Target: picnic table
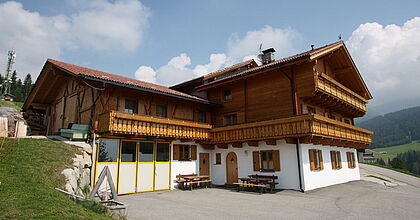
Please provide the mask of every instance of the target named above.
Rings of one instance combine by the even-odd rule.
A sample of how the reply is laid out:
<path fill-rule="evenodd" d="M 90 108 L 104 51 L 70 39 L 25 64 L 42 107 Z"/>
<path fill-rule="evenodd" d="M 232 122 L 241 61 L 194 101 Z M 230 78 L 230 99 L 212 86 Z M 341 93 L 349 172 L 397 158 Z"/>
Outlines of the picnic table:
<path fill-rule="evenodd" d="M 248 175 L 248 177 L 243 178 L 239 178 L 237 179 L 243 183 L 235 183 L 233 184 L 238 185 L 238 191 L 245 187 L 250 188 L 255 188 L 259 189 L 262 194 L 264 190 L 269 189 L 272 191 L 275 189 L 275 185 L 279 183 L 275 180 L 279 178 L 278 177 L 274 175 L 270 176 L 266 175 L 261 175 L 255 174 L 257 175 Z"/>
<path fill-rule="evenodd" d="M 208 186 L 212 181 L 208 175 L 201 175 L 193 174 L 181 175 L 181 174 L 176 176 L 177 178 L 178 188 L 182 189 L 186 189 L 186 185 L 190 187 L 189 188 L 191 191 L 194 187 L 198 187 L 199 186 L 207 188 Z"/>

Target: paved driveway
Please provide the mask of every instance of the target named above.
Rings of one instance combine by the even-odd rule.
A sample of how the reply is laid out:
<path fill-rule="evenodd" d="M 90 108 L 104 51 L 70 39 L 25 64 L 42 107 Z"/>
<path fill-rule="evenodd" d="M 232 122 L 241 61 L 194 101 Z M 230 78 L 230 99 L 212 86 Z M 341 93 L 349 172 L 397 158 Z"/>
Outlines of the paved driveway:
<path fill-rule="evenodd" d="M 393 187 L 386 186 L 371 182 L 363 181 L 356 181 L 332 186 L 303 193 L 287 190 L 271 194 L 270 193 L 261 195 L 248 192 L 238 192 L 231 190 L 219 188 L 201 189 L 190 191 L 182 191 L 178 190 L 128 195 L 119 198 L 129 205 L 128 214 L 129 219 L 215 219 L 334 219 L 338 218 L 345 219 L 420 219 L 420 189 L 411 185 L 400 185 Z"/>

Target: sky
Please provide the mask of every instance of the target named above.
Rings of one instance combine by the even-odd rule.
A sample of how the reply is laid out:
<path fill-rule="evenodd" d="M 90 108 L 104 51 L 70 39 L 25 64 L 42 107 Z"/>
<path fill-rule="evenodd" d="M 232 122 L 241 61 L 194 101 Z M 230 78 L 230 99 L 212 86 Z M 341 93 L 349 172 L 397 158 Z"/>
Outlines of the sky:
<path fill-rule="evenodd" d="M 310 49 L 311 43 L 318 47 L 337 41 L 340 34 L 364 78 L 374 98 L 369 105 L 371 112 L 384 113 L 412 106 L 420 105 L 420 1 L 272 1 L 268 0 L 259 2 L 242 0 L 207 1 L 191 0 L 163 1 L 151 0 L 40 0 L 0 1 L 0 73 L 4 72 L 7 59 L 7 50 L 14 49 L 17 55 L 14 67 L 22 79 L 28 72 L 36 79 L 47 58 L 51 58 L 159 84 L 169 86 L 257 56 L 261 42 L 262 48 L 275 47 L 277 59 Z"/>

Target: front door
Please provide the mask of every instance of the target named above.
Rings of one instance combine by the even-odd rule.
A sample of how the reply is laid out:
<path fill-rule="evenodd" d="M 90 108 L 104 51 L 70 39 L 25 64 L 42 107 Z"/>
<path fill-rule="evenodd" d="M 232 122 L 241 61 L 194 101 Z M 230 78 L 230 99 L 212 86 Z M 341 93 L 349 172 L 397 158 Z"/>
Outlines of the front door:
<path fill-rule="evenodd" d="M 229 152 L 226 158 L 226 171 L 227 179 L 226 184 L 232 184 L 238 181 L 238 172 L 237 155 L 233 152 Z"/>
<path fill-rule="evenodd" d="M 199 169 L 199 174 L 202 175 L 209 175 L 209 153 L 200 153 L 199 156 L 199 162 L 200 160 Z"/>

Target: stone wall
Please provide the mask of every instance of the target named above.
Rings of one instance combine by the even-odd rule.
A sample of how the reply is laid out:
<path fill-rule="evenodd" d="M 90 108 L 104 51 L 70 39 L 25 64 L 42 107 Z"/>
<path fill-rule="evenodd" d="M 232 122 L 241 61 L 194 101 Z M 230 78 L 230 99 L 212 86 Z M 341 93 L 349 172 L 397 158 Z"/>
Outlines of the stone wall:
<path fill-rule="evenodd" d="M 86 148 L 81 148 L 81 154 L 76 154 L 73 159 L 73 163 L 72 168 L 69 168 L 62 171 L 62 173 L 65 177 L 65 189 L 69 192 L 78 195 L 82 196 L 86 196 L 91 192 L 90 182 L 92 163 L 91 155 L 93 150 Z"/>

